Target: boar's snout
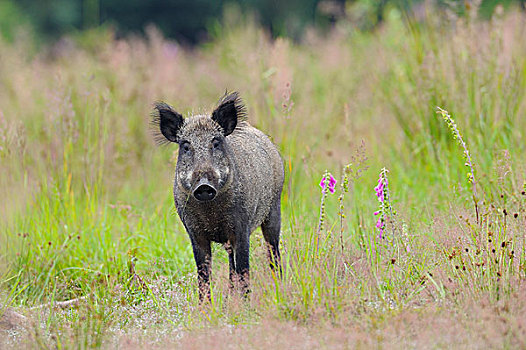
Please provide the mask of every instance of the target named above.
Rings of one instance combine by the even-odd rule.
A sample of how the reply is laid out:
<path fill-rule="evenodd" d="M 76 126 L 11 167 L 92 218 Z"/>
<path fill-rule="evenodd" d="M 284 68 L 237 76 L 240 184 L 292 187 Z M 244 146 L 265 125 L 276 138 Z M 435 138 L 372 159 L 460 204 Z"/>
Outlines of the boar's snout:
<path fill-rule="evenodd" d="M 194 191 L 193 192 L 193 196 L 199 201 L 209 201 L 215 198 L 217 191 L 209 181 L 205 178 L 203 178 L 198 184 Z"/>

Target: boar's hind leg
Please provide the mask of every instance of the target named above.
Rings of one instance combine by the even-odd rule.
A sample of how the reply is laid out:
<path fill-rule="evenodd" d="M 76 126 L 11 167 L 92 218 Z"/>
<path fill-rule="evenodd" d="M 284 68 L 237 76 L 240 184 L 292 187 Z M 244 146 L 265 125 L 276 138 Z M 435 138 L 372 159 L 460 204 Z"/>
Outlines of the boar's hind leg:
<path fill-rule="evenodd" d="M 261 226 L 264 238 L 268 244 L 268 253 L 270 262 L 270 266 L 273 271 L 277 271 L 280 278 L 282 274 L 281 261 L 279 247 L 280 234 L 281 218 L 281 211 L 280 198 L 273 203 L 273 204 L 267 217 L 264 221 Z"/>
<path fill-rule="evenodd" d="M 198 274 L 199 295 L 200 301 L 210 300 L 210 288 L 209 281 L 211 269 L 211 246 L 210 241 L 203 239 L 196 239 L 191 237 L 192 246 Z"/>

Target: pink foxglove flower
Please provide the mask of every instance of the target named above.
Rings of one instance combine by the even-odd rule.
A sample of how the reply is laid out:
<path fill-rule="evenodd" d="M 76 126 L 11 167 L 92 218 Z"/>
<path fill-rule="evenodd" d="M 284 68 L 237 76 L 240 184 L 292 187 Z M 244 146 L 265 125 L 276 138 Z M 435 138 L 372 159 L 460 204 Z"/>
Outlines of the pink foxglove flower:
<path fill-rule="evenodd" d="M 335 186 L 337 182 L 332 175 L 333 174 L 329 174 L 328 184 L 326 184 L 326 179 L 324 176 L 319 184 L 322 189 L 322 192 L 326 192 L 326 186 L 332 194 L 333 193 L 335 192 Z"/>

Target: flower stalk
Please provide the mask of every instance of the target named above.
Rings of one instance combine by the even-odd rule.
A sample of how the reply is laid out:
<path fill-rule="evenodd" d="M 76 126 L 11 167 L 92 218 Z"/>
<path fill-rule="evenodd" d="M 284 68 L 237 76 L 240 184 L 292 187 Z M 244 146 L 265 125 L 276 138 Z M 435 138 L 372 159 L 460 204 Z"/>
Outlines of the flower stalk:
<path fill-rule="evenodd" d="M 469 150 L 466 143 L 462 137 L 458 128 L 454 120 L 451 116 L 448 111 L 441 108 L 437 106 L 437 113 L 441 115 L 443 119 L 446 123 L 453 137 L 462 148 L 465 161 L 464 165 L 468 167 L 469 171 L 467 175 L 468 182 L 471 186 L 472 197 L 474 204 L 477 224 L 479 224 L 479 219 L 478 198 L 477 194 L 474 167 Z"/>
<path fill-rule="evenodd" d="M 379 239 L 385 239 L 384 232 L 388 216 L 390 218 L 394 217 L 394 213 L 392 209 L 388 184 L 388 179 L 387 175 L 388 171 L 385 167 L 381 169 L 377 185 L 374 189 L 376 193 L 377 198 L 379 202 L 379 207 L 377 211 L 373 213 L 375 216 L 379 216 L 375 227 L 379 230 Z"/>
<path fill-rule="evenodd" d="M 331 173 L 326 170 L 321 180 L 319 185 L 321 188 L 322 193 L 321 197 L 320 210 L 317 233 L 318 233 L 316 241 L 316 251 L 319 247 L 319 238 L 320 234 L 323 229 L 323 225 L 325 220 L 325 200 L 329 191 L 332 195 L 335 191 L 335 187 L 337 182 Z"/>

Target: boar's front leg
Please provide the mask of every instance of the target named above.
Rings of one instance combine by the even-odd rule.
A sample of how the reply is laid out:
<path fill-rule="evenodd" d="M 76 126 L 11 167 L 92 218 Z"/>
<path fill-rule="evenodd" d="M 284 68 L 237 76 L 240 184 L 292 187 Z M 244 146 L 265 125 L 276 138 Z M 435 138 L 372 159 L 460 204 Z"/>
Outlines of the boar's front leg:
<path fill-rule="evenodd" d="M 201 302 L 205 300 L 210 300 L 210 286 L 209 282 L 211 269 L 211 244 L 209 240 L 193 236 L 195 235 L 190 235 L 194 256 L 197 268 L 198 277 L 199 293 L 199 297 Z"/>
<path fill-rule="evenodd" d="M 229 242 L 228 242 L 224 244 L 224 247 L 228 254 L 229 262 L 229 274 L 230 290 L 233 290 L 235 286 L 234 287 L 236 276 L 235 263 L 234 250 L 231 243 Z"/>
<path fill-rule="evenodd" d="M 250 234 L 249 229 L 244 229 L 241 234 L 236 237 L 235 248 L 235 267 L 236 277 L 238 281 L 240 290 L 243 295 L 247 296 L 249 292 L 249 249 L 250 241 L 249 236 Z"/>

